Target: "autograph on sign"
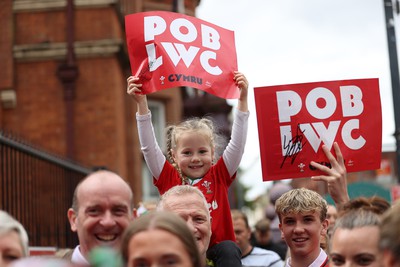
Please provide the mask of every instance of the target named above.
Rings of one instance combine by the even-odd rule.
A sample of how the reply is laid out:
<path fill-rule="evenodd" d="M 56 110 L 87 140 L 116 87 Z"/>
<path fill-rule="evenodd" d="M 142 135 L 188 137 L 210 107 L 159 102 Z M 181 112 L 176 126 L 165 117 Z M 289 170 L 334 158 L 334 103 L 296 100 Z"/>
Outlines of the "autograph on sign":
<path fill-rule="evenodd" d="M 291 158 L 291 163 L 292 165 L 295 161 L 296 157 L 306 143 L 307 142 L 303 141 L 304 137 L 303 135 L 304 131 L 301 130 L 299 126 L 296 129 L 296 134 L 292 139 L 288 140 L 286 140 L 287 136 L 283 136 L 282 149 L 283 147 L 283 158 L 281 166 L 282 169 L 286 160 L 286 159 Z"/>

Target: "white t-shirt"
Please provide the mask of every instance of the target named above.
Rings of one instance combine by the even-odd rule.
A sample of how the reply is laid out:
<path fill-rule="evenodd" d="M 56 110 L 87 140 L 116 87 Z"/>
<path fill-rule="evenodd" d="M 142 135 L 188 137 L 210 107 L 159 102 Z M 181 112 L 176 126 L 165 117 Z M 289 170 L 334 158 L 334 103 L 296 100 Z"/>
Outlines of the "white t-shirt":
<path fill-rule="evenodd" d="M 81 254 L 79 246 L 80 248 L 79 244 L 74 250 L 71 259 L 71 261 L 74 263 L 86 265 L 89 265 L 89 263 L 86 259 L 82 254 Z"/>
<path fill-rule="evenodd" d="M 249 254 L 245 256 L 241 259 L 243 267 L 282 267 L 285 265 L 284 264 L 280 257 L 277 253 L 273 251 L 267 250 L 257 247 L 253 247 L 253 248 Z"/>
<path fill-rule="evenodd" d="M 320 252 L 319 256 L 307 267 L 323 267 L 328 265 L 328 257 L 324 250 L 320 248 Z M 291 267 L 290 262 L 290 257 L 286 260 L 285 267 Z"/>

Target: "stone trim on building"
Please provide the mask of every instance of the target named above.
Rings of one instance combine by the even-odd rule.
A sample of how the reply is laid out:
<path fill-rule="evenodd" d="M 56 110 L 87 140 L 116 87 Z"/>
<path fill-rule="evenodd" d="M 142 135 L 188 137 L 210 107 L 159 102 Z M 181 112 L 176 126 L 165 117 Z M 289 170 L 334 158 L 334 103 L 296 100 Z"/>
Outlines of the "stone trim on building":
<path fill-rule="evenodd" d="M 67 0 L 13 0 L 13 12 L 22 12 L 43 11 L 48 10 L 61 9 L 65 8 L 67 4 Z M 117 0 L 74 0 L 74 5 L 77 7 L 100 7 L 109 6 L 117 3 Z"/>
<path fill-rule="evenodd" d="M 67 52 L 67 43 L 42 43 L 38 44 L 33 44 L 15 45 L 13 48 L 14 59 L 20 62 L 23 61 L 28 61 L 61 59 L 65 59 Z M 103 40 L 87 41 L 74 42 L 74 51 L 77 58 L 98 57 L 105 57 L 113 55 L 119 52 L 123 47 L 123 40 L 119 39 L 107 39 Z"/>

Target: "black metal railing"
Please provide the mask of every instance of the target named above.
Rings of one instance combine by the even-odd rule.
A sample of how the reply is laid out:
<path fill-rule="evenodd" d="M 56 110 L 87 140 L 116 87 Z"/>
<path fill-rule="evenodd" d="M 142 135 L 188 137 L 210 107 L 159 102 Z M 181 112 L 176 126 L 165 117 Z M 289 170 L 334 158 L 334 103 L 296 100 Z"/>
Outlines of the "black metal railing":
<path fill-rule="evenodd" d="M 5 133 L 0 130 L 0 209 L 5 210 L 21 222 L 27 230 L 29 237 L 31 246 L 41 246 L 61 248 L 73 247 L 78 243 L 76 234 L 71 232 L 67 216 L 67 211 L 71 204 L 74 189 L 80 180 L 92 171 L 91 170 L 69 161 L 50 154 L 33 147 L 10 135 Z"/>

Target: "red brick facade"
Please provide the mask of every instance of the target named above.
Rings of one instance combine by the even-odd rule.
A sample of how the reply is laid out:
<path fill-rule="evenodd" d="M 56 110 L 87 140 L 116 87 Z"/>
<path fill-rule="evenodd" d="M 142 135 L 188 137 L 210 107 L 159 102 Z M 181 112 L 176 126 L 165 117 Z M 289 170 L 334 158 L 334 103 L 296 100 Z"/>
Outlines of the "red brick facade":
<path fill-rule="evenodd" d="M 75 62 L 79 73 L 75 83 L 74 98 L 72 102 L 73 160 L 89 167 L 96 166 L 105 166 L 126 178 L 133 188 L 136 202 L 142 199 L 141 183 L 142 157 L 139 146 L 134 115 L 136 107 L 133 101 L 126 96 L 126 79 L 129 74 L 129 66 L 124 44 L 125 38 L 119 10 L 123 10 L 128 13 L 158 9 L 163 10 L 171 10 L 173 1 L 119 1 L 94 0 L 80 1 L 74 7 L 74 42 Z M 56 73 L 60 65 L 65 61 L 67 54 L 67 23 L 66 0 L 43 1 L 39 0 L 2 0 L 0 4 L 0 21 L 2 28 L 0 47 L 0 92 L 11 90 L 16 96 L 16 107 L 7 108 L 4 101 L 0 101 L 0 129 L 16 133 L 23 138 L 50 152 L 66 157 L 68 148 L 67 135 L 67 112 L 63 85 Z M 177 90 L 173 89 L 151 95 L 149 99 L 156 99 L 166 104 L 166 122 L 175 122 L 181 119 L 182 110 L 175 107 L 182 107 L 181 93 Z M 185 1 L 187 13 L 193 15 L 198 0 Z"/>

